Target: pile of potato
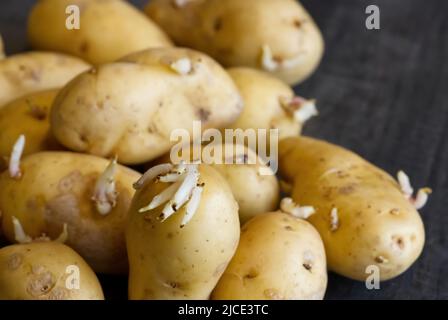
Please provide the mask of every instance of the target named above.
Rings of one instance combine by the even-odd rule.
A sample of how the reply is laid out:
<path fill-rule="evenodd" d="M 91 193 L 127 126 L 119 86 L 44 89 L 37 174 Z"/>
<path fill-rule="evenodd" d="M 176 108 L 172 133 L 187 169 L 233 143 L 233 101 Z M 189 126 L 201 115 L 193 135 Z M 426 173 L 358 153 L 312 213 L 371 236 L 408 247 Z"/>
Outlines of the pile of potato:
<path fill-rule="evenodd" d="M 323 299 L 327 285 L 327 269 L 356 280 L 366 281 L 369 266 L 377 266 L 381 280 L 392 279 L 407 270 L 420 255 L 424 242 L 424 228 L 417 210 L 425 204 L 431 189 L 425 188 L 414 193 L 408 177 L 400 171 L 397 181 L 386 173 L 350 151 L 323 141 L 300 136 L 303 124 L 317 113 L 314 101 L 295 96 L 290 86 L 305 80 L 318 66 L 324 50 L 323 38 L 312 18 L 300 4 L 293 0 L 151 0 L 142 13 L 122 0 L 39 0 L 30 13 L 28 29 L 29 41 L 35 51 L 5 57 L 0 36 L 0 233 L 10 244 L 0 250 L 0 299 L 105 299 L 96 274 L 129 275 L 129 299 Z M 203 129 L 279 129 L 279 178 L 275 175 L 261 175 L 259 169 L 270 170 L 253 149 L 234 144 L 225 145 L 237 150 L 235 157 L 244 160 L 239 164 L 203 164 L 185 154 L 185 161 L 170 164 L 171 134 L 176 128 L 191 131 L 193 121 L 200 121 Z M 80 9 L 80 29 L 66 29 L 66 8 L 74 3 Z M 246 162 L 248 158 L 257 159 L 255 164 Z"/>

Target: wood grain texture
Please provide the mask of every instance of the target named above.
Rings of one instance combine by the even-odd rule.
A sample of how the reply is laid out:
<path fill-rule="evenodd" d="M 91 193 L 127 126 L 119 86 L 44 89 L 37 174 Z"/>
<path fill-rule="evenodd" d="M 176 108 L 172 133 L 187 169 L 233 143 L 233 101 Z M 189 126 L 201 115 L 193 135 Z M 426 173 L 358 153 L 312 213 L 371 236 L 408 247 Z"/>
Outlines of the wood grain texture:
<path fill-rule="evenodd" d="M 315 18 L 322 30 L 326 41 L 326 53 L 323 61 L 317 72 L 304 83 L 296 88 L 296 92 L 304 96 L 317 98 L 321 116 L 308 123 L 305 134 L 325 139 L 352 149 L 392 174 L 402 168 L 409 174 L 415 187 L 430 185 L 434 191 L 429 203 L 421 212 L 426 227 L 427 239 L 423 254 L 413 267 L 400 277 L 381 284 L 381 290 L 367 290 L 363 283 L 353 281 L 334 275 L 330 275 L 327 299 L 448 299 L 448 174 L 448 0 L 342 0 L 336 1 L 306 0 L 302 2 Z M 27 49 L 26 34 L 26 15 L 34 1 L 28 0 L 1 0 L 0 5 L 0 32 L 4 37 L 8 53 L 18 52 Z M 111 298 L 126 298 L 126 278 L 103 277 L 106 294 Z M 381 30 L 370 31 L 365 28 L 365 7 L 370 4 L 377 4 L 381 11 Z M 132 1 L 139 6 L 147 1 Z"/>

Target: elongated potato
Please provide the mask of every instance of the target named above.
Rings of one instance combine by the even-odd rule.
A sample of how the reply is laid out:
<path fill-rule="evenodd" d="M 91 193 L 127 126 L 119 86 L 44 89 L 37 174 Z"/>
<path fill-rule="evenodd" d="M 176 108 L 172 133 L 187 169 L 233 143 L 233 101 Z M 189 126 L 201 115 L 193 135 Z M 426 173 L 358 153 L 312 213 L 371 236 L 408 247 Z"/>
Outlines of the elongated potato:
<path fill-rule="evenodd" d="M 29 93 L 62 87 L 77 75 L 82 72 L 90 68 L 88 64 L 77 58 L 61 54 L 46 52 L 29 52 L 10 56 L 0 61 L 0 109 L 5 104 Z"/>
<path fill-rule="evenodd" d="M 129 299 L 207 299 L 227 266 L 235 251 L 239 240 L 240 228 L 238 217 L 238 207 L 230 189 L 223 177 L 214 169 L 206 165 L 199 165 L 199 176 L 195 190 L 202 189 L 198 202 L 192 196 L 187 204 L 177 208 L 178 203 L 172 199 L 167 203 L 161 202 L 161 206 L 140 213 L 141 209 L 152 203 L 156 196 L 174 185 L 162 182 L 154 176 L 155 180 L 148 178 L 136 193 L 132 202 L 126 236 L 130 267 L 129 284 Z M 168 217 L 171 208 L 178 210 Z M 190 211 L 192 202 L 198 205 Z"/>
<path fill-rule="evenodd" d="M 20 165 L 21 174 L 19 178 L 12 178 L 9 170 L 0 174 L 0 207 L 4 235 L 12 242 L 16 241 L 14 231 L 16 227 L 12 220 L 14 216 L 21 224 L 26 234 L 33 239 L 44 234 L 54 240 L 62 232 L 64 223 L 68 225 L 68 237 L 67 244 L 78 252 L 97 273 L 122 273 L 127 271 L 127 264 L 124 232 L 127 214 L 134 191 L 131 184 L 141 177 L 139 173 L 116 164 L 111 175 L 104 177 L 103 172 L 110 167 L 108 160 L 89 155 L 66 152 L 39 152 L 24 158 Z M 98 186 L 99 177 L 107 178 L 103 185 Z M 113 185 L 108 185 L 109 179 L 113 180 Z M 106 205 L 110 204 L 109 211 Z"/>
<path fill-rule="evenodd" d="M 205 55 L 188 49 L 168 48 L 147 50 L 130 56 L 120 62 L 103 65 L 76 78 L 60 92 L 52 108 L 51 121 L 52 131 L 59 142 L 71 150 L 89 153 L 105 157 L 116 154 L 122 163 L 135 164 L 149 161 L 167 152 L 174 143 L 169 137 L 175 129 L 184 129 L 192 133 L 194 121 L 202 121 L 202 128 L 229 126 L 241 112 L 242 103 L 238 90 L 229 76 L 217 63 Z"/>
<path fill-rule="evenodd" d="M 194 48 L 207 53 L 227 67 L 244 66 L 256 68 L 270 72 L 290 84 L 295 84 L 304 80 L 315 70 L 321 59 L 324 49 L 324 45 L 321 33 L 311 17 L 301 4 L 294 0 L 188 0 L 184 1 L 162 0 L 151 0 L 144 11 L 167 32 L 178 45 Z"/>
<path fill-rule="evenodd" d="M 223 300 L 276 300 L 280 299 L 309 300 L 323 299 L 327 284 L 327 275 L 324 245 L 318 233 L 311 224 L 304 220 L 296 218 L 285 213 L 279 211 L 259 215 L 252 219 L 244 225 L 241 231 L 241 237 L 237 251 L 212 294 L 212 299 Z"/>
<path fill-rule="evenodd" d="M 347 277 L 362 281 L 366 279 L 369 265 L 379 267 L 381 281 L 398 276 L 411 266 L 421 253 L 424 243 L 424 227 L 418 212 L 402 192 L 398 183 L 386 173 L 355 154 L 340 147 L 321 141 L 304 137 L 300 138 L 288 138 L 280 142 L 279 154 L 280 158 L 280 173 L 294 184 L 292 196 L 297 203 L 313 206 L 317 212 L 308 219 L 322 236 L 326 249 L 329 269 Z"/>
<path fill-rule="evenodd" d="M 104 296 L 99 282 L 95 274 L 86 262 L 74 251 L 66 245 L 55 242 L 35 242 L 37 243 L 11 245 L 0 249 L 0 300 L 103 300 Z"/>
<path fill-rule="evenodd" d="M 50 150 L 59 150 L 61 147 L 50 133 L 49 116 L 51 106 L 58 90 L 48 90 L 30 94 L 20 98 L 8 104 L 0 109 L 0 157 L 9 157 L 15 143 L 19 136 L 22 134 L 26 137 L 26 142 L 23 155 L 27 155 L 41 151 Z"/>
<path fill-rule="evenodd" d="M 82 58 L 94 64 L 99 64 L 113 61 L 133 52 L 149 48 L 173 46 L 171 41 L 158 26 L 126 1 L 116 0 L 39 0 L 29 15 L 28 28 L 28 36 L 33 47 L 39 49 L 66 52 Z M 66 21 L 70 25 L 75 22 L 74 12 L 70 18 L 66 12 L 66 8 L 73 5 L 77 6 L 80 12 L 79 23 L 79 29 L 72 30 L 66 27 Z"/>
<path fill-rule="evenodd" d="M 287 84 L 267 73 L 253 69 L 247 68 L 230 68 L 228 71 L 238 88 L 242 96 L 244 103 L 244 107 L 243 111 L 237 120 L 232 124 L 231 128 L 236 129 L 279 129 L 279 139 L 291 136 L 296 136 L 300 134 L 303 124 L 311 117 L 317 114 L 317 111 L 312 100 L 306 100 L 300 97 L 294 97 L 294 92 Z"/>

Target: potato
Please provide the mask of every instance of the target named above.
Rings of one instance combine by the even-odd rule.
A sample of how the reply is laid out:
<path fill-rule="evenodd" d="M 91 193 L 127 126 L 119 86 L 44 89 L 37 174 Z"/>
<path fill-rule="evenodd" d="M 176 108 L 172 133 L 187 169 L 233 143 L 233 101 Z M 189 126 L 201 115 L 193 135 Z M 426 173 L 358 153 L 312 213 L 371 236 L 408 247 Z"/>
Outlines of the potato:
<path fill-rule="evenodd" d="M 241 239 L 234 257 L 221 278 L 213 292 L 211 298 L 217 300 L 267 300 L 292 299 L 296 300 L 323 299 L 327 284 L 327 274 L 324 245 L 318 233 L 311 224 L 304 220 L 296 218 L 280 211 L 258 215 L 244 225 L 241 231 Z"/>
<path fill-rule="evenodd" d="M 26 136 L 26 144 L 22 155 L 26 155 L 46 150 L 56 150 L 62 148 L 53 137 L 50 132 L 49 119 L 50 108 L 56 95 L 59 90 L 48 90 L 30 94 L 20 98 L 8 104 L 0 109 L 0 157 L 4 158 L 9 157 L 12 149 L 18 137 L 22 134 Z"/>
<path fill-rule="evenodd" d="M 177 164 L 182 160 L 188 162 L 194 160 L 193 155 L 200 155 L 205 154 L 205 158 L 201 158 L 202 162 L 211 166 L 217 170 L 226 180 L 230 187 L 239 207 L 239 218 L 241 223 L 244 223 L 255 215 L 271 211 L 276 209 L 279 203 L 280 191 L 279 184 L 274 172 L 266 165 L 260 159 L 255 152 L 243 145 L 229 143 L 203 145 L 192 145 L 187 148 L 181 148 L 176 156 L 179 159 L 170 159 L 170 153 L 157 160 L 158 163 L 165 163 L 174 160 Z M 221 159 L 212 158 L 208 159 L 206 148 L 213 148 L 220 149 Z M 233 157 L 231 163 L 225 164 L 225 151 L 228 147 L 233 153 Z M 172 149 L 172 152 L 177 151 Z"/>
<path fill-rule="evenodd" d="M 41 152 L 25 157 L 20 165 L 21 174 L 12 179 L 10 171 L 3 172 L 0 176 L 0 207 L 3 232 L 9 241 L 15 242 L 13 216 L 21 223 L 26 234 L 33 238 L 39 237 L 43 234 L 53 239 L 60 234 L 65 222 L 68 226 L 68 239 L 67 244 L 78 252 L 97 273 L 122 273 L 127 271 L 126 249 L 124 232 L 127 214 L 134 191 L 131 184 L 141 177 L 139 173 L 119 165 L 108 165 L 109 161 L 95 156 L 65 152 Z M 111 167 L 113 173 L 105 177 L 102 172 L 111 173 Z M 97 185 L 102 177 L 106 183 Z"/>
<path fill-rule="evenodd" d="M 172 43 L 162 30 L 142 13 L 125 1 L 117 0 L 40 0 L 34 7 L 29 17 L 28 28 L 29 40 L 34 48 L 64 52 L 78 56 L 94 64 L 100 64 L 114 61 L 128 54 L 152 47 L 171 47 Z M 78 5 L 80 12 L 79 29 L 71 30 L 66 27 L 66 21 L 73 22 L 66 13 L 66 8 L 71 5 Z"/>
<path fill-rule="evenodd" d="M 46 52 L 29 52 L 10 56 L 0 61 L 0 109 L 7 103 L 27 94 L 38 91 L 62 87 L 73 78 L 80 73 L 90 68 L 90 66 L 81 60 L 73 57 L 61 54 Z"/>
<path fill-rule="evenodd" d="M 0 34 L 0 59 L 3 59 L 5 56 L 4 47 L 2 37 Z"/>
<path fill-rule="evenodd" d="M 52 131 L 59 142 L 71 150 L 107 157 L 116 154 L 123 164 L 137 164 L 149 161 L 167 152 L 174 143 L 169 137 L 174 129 L 185 129 L 192 132 L 194 121 L 202 121 L 202 128 L 215 127 L 224 127 L 231 124 L 242 110 L 242 101 L 237 89 L 230 77 L 217 63 L 205 55 L 188 49 L 167 48 L 147 50 L 130 56 L 120 62 L 103 65 L 76 78 L 60 92 L 52 108 L 51 119 Z"/>
<path fill-rule="evenodd" d="M 424 229 L 421 218 L 415 208 L 402 192 L 398 183 L 386 173 L 355 154 L 340 147 L 321 141 L 306 137 L 281 140 L 279 148 L 280 172 L 286 179 L 294 182 L 292 197 L 297 203 L 313 206 L 317 212 L 308 219 L 316 228 L 322 237 L 326 248 L 329 269 L 347 277 L 362 281 L 367 279 L 368 266 L 377 266 L 381 280 L 386 280 L 398 276 L 411 266 L 421 253 L 424 243 Z"/>
<path fill-rule="evenodd" d="M 132 202 L 126 236 L 130 267 L 129 284 L 129 299 L 207 299 L 234 254 L 239 240 L 240 228 L 238 217 L 238 207 L 230 189 L 223 177 L 212 167 L 200 164 L 198 169 L 194 166 L 187 170 L 185 181 L 198 170 L 199 174 L 198 186 L 193 189 L 191 198 L 183 207 L 176 200 L 176 195 L 166 204 L 160 200 L 161 206 L 141 213 L 141 209 L 153 202 L 155 196 L 168 189 L 168 193 L 174 187 L 174 191 L 181 189 L 176 185 L 163 182 L 158 178 L 154 180 L 154 176 L 145 178 L 146 182 L 139 186 Z M 202 190 L 199 200 L 194 190 Z M 156 166 L 148 171 L 143 177 L 150 173 Z M 177 212 L 168 211 L 175 208 Z M 183 192 L 189 189 L 182 187 Z"/>
<path fill-rule="evenodd" d="M 95 274 L 85 261 L 74 251 L 66 245 L 55 242 L 35 242 L 37 243 L 11 245 L 0 249 L 0 300 L 104 300 L 103 293 L 99 282 Z M 79 288 L 74 287 L 79 281 Z M 78 279 L 74 278 L 79 275 Z"/>
<path fill-rule="evenodd" d="M 178 5 L 174 5 L 172 0 L 151 0 L 145 9 L 148 16 L 161 26 L 178 45 L 190 47 L 208 53 L 226 67 L 233 67 L 244 66 L 256 68 L 270 72 L 289 84 L 299 83 L 309 76 L 317 67 L 323 54 L 324 46 L 322 35 L 312 18 L 304 8 L 296 0 L 206 0 L 198 0 L 174 1 Z"/>
<path fill-rule="evenodd" d="M 290 136 L 296 136 L 300 134 L 303 124 L 311 117 L 318 114 L 313 101 L 304 99 L 300 97 L 294 97 L 294 92 L 287 84 L 267 73 L 253 69 L 247 68 L 230 68 L 228 71 L 238 88 L 242 96 L 244 103 L 244 107 L 243 111 L 237 120 L 232 124 L 231 128 L 236 129 L 279 129 L 279 139 Z"/>

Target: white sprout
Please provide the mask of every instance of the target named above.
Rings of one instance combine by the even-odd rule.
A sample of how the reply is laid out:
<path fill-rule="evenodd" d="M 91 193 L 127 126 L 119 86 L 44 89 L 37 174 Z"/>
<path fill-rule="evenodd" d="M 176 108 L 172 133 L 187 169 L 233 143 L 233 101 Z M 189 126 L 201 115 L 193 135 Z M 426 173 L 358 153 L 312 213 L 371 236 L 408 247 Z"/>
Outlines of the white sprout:
<path fill-rule="evenodd" d="M 281 200 L 280 207 L 281 211 L 290 214 L 295 217 L 302 219 L 307 219 L 316 212 L 313 206 L 300 206 L 294 202 L 292 198 L 286 197 Z"/>
<path fill-rule="evenodd" d="M 68 237 L 68 227 L 66 223 L 64 223 L 63 226 L 63 230 L 59 236 L 54 241 L 54 242 L 65 243 L 67 241 Z"/>
<path fill-rule="evenodd" d="M 193 189 L 190 201 L 187 204 L 186 208 L 186 212 L 181 223 L 181 227 L 184 227 L 191 219 L 194 215 L 198 208 L 200 204 L 201 196 L 203 190 L 203 186 L 197 186 L 193 188 Z"/>
<path fill-rule="evenodd" d="M 11 152 L 10 158 L 9 161 L 9 173 L 11 178 L 19 179 L 20 178 L 22 174 L 20 168 L 20 162 L 21 158 L 25 145 L 25 137 L 22 133 L 16 141 Z"/>
<path fill-rule="evenodd" d="M 109 164 L 102 174 L 101 174 L 96 183 L 92 199 L 95 203 L 97 211 L 102 215 L 107 215 L 112 209 L 116 205 L 116 201 L 118 194 L 116 190 L 115 177 L 116 172 L 117 168 L 117 158 L 115 157 Z"/>
<path fill-rule="evenodd" d="M 274 57 L 271 48 L 267 45 L 263 45 L 262 49 L 261 60 L 261 64 L 264 70 L 271 72 L 284 69 L 289 69 L 293 68 L 301 63 L 302 57 L 301 55 L 297 55 L 296 57 L 279 61 Z"/>
<path fill-rule="evenodd" d="M 280 98 L 280 102 L 283 108 L 287 111 L 291 113 L 296 121 L 303 124 L 313 117 L 319 115 L 318 111 L 316 107 L 316 100 L 312 99 L 306 99 L 302 97 L 296 96 L 290 99 L 284 97 Z"/>
<path fill-rule="evenodd" d="M 168 164 L 161 164 L 153 167 L 146 171 L 143 175 L 138 181 L 133 184 L 134 189 L 138 190 L 138 189 L 142 188 L 145 183 L 152 180 L 160 175 L 168 173 L 173 168 L 172 164 L 166 163 Z"/>
<path fill-rule="evenodd" d="M 170 216 L 186 203 L 191 195 L 192 191 L 196 185 L 198 181 L 199 177 L 199 173 L 196 165 L 187 165 L 186 176 L 184 180 L 175 194 L 172 200 L 167 204 L 162 212 L 161 217 L 162 221 L 166 219 Z"/>
<path fill-rule="evenodd" d="M 190 59 L 188 58 L 182 58 L 170 64 L 171 69 L 181 75 L 186 75 L 191 72 L 192 68 L 192 64 Z"/>
<path fill-rule="evenodd" d="M 140 209 L 139 212 L 142 213 L 151 210 L 160 206 L 170 200 L 175 194 L 181 183 L 182 182 L 178 181 L 165 189 L 159 194 L 155 196 L 152 200 L 147 206 Z"/>
<path fill-rule="evenodd" d="M 330 213 L 330 227 L 331 231 L 335 231 L 339 228 L 339 224 L 338 209 L 335 207 L 333 207 Z"/>
<path fill-rule="evenodd" d="M 173 1 L 175 5 L 179 8 L 183 7 L 190 2 L 192 1 L 190 0 L 175 0 Z"/>
<path fill-rule="evenodd" d="M 416 196 L 413 196 L 414 190 L 411 184 L 408 175 L 404 171 L 400 170 L 397 175 L 397 179 L 400 186 L 401 190 L 404 195 L 418 211 L 425 206 L 432 191 L 429 187 L 419 189 Z"/>
<path fill-rule="evenodd" d="M 26 234 L 20 222 L 16 217 L 12 216 L 12 221 L 14 228 L 14 236 L 16 241 L 21 244 L 30 243 L 34 240 L 30 237 L 30 236 Z"/>
<path fill-rule="evenodd" d="M 173 182 L 173 184 L 166 188 L 159 194 L 154 197 L 148 205 L 138 210 L 142 213 L 151 210 L 165 204 L 159 217 L 163 221 L 179 210 L 182 206 L 186 204 L 185 216 L 182 221 L 181 227 L 188 223 L 198 208 L 200 201 L 203 187 L 198 185 L 199 175 L 200 177 L 197 164 L 187 164 L 182 161 L 179 165 L 172 167 L 167 172 L 165 169 L 165 175 L 158 175 L 157 177 L 159 181 L 168 182 Z"/>

